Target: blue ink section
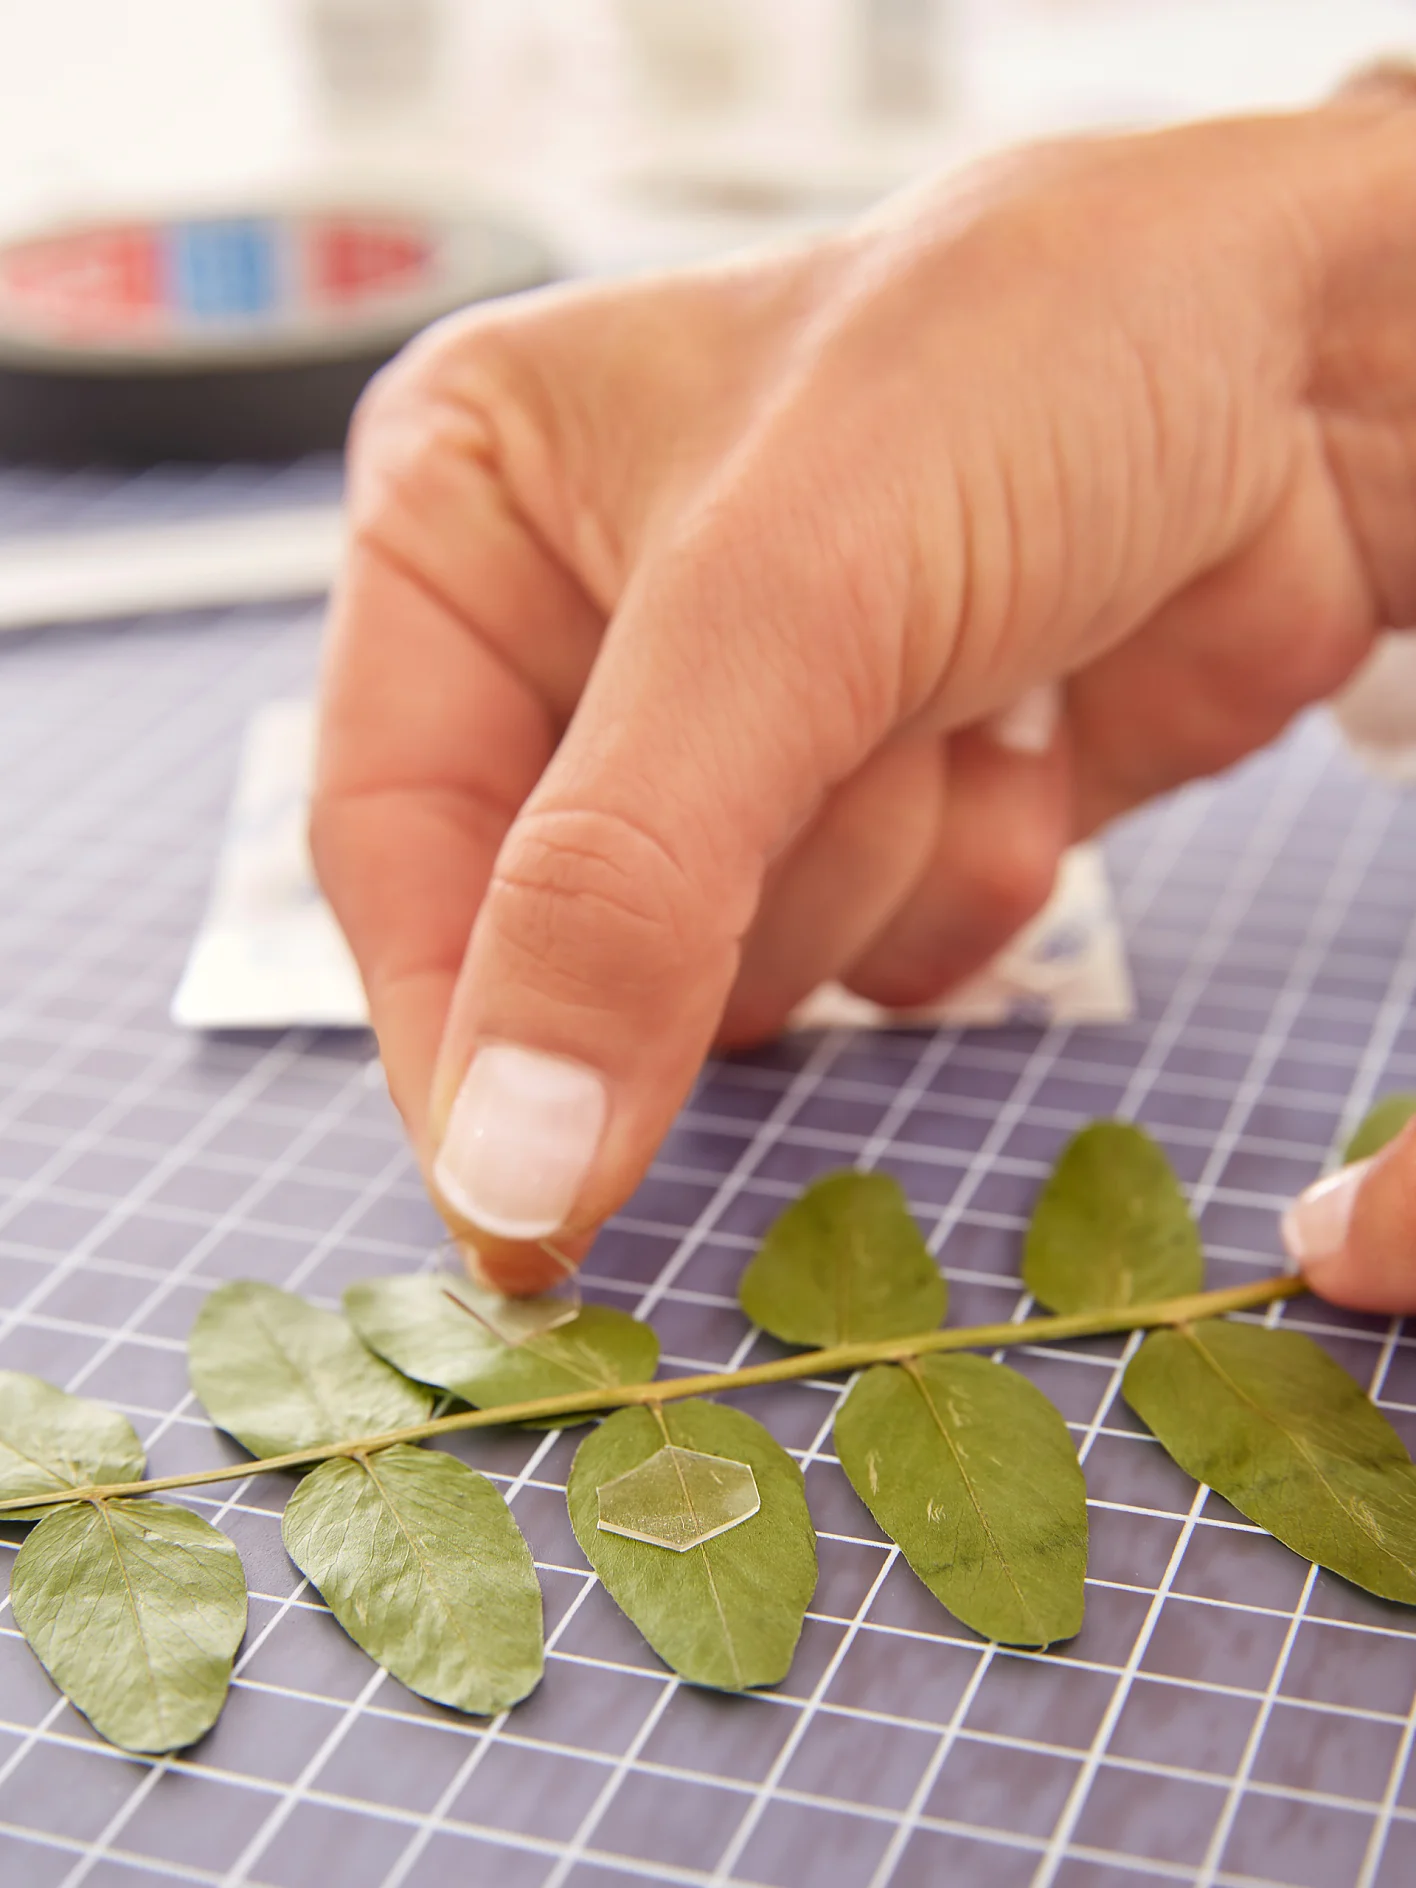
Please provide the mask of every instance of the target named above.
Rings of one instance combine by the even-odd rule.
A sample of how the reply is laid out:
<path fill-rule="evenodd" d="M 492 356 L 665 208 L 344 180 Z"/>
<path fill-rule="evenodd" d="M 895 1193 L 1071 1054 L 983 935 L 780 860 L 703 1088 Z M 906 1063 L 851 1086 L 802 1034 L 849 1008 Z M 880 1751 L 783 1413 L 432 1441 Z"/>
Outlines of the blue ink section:
<path fill-rule="evenodd" d="M 197 321 L 257 317 L 271 312 L 278 303 L 277 253 L 279 226 L 269 219 L 222 219 L 172 225 L 167 232 L 166 255 L 169 304 L 175 316 Z"/>

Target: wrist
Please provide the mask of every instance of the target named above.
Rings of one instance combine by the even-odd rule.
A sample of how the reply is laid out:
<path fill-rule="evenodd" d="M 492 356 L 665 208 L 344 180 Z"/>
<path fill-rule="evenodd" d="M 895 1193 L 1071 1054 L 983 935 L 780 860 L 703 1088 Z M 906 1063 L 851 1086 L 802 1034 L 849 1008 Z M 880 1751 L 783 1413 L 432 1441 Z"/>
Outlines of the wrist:
<path fill-rule="evenodd" d="M 1416 507 L 1416 68 L 1388 66 L 1365 71 L 1310 117 L 1315 143 L 1304 195 L 1305 221 L 1312 236 L 1316 266 L 1308 402 L 1321 431 L 1323 449 L 1369 575 L 1378 627 L 1400 627 L 1416 621 L 1416 550 L 1409 524 Z"/>

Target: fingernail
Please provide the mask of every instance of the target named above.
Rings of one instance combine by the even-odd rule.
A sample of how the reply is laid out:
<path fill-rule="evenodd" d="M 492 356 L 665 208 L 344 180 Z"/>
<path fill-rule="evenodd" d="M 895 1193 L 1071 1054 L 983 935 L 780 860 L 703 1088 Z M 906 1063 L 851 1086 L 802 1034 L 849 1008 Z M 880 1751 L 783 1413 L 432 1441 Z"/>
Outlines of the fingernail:
<path fill-rule="evenodd" d="M 486 1256 L 469 1236 L 451 1240 L 462 1272 L 476 1290 L 504 1298 L 510 1291 L 520 1297 L 529 1290 L 542 1297 L 559 1297 L 569 1304 L 568 1318 L 579 1308 L 578 1268 L 542 1240 L 533 1241 L 536 1253 L 519 1254 L 509 1262 L 513 1283 L 509 1284 L 504 1274 L 509 1265 L 506 1260 L 496 1275 L 488 1264 Z M 541 1263 L 538 1255 L 544 1255 L 546 1261 Z"/>
<path fill-rule="evenodd" d="M 1291 1259 L 1302 1265 L 1333 1256 L 1342 1249 L 1360 1185 L 1373 1162 L 1367 1159 L 1349 1165 L 1319 1181 L 1305 1191 L 1284 1213 L 1281 1223 L 1283 1241 Z"/>
<path fill-rule="evenodd" d="M 603 1078 L 582 1064 L 508 1044 L 487 1044 L 477 1051 L 456 1096 L 434 1168 L 435 1182 L 449 1204 L 475 1226 L 507 1240 L 541 1240 L 562 1229 L 589 1172 L 601 1138 L 609 1103 Z"/>
<path fill-rule="evenodd" d="M 997 744 L 1015 753 L 1031 756 L 1045 754 L 1052 744 L 1061 710 L 1060 690 L 1050 682 L 1031 689 L 1008 708 L 988 721 L 988 731 Z"/>

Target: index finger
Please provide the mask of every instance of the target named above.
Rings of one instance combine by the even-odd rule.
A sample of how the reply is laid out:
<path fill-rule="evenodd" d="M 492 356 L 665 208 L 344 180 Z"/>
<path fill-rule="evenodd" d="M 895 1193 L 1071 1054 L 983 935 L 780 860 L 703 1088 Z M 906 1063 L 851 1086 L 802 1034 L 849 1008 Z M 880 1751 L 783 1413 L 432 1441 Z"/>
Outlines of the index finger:
<path fill-rule="evenodd" d="M 515 813 L 546 765 L 593 655 L 601 625 L 583 593 L 519 518 L 487 466 L 451 452 L 433 433 L 425 456 L 395 484 L 381 486 L 364 508 L 355 492 L 355 537 L 331 610 L 321 697 L 321 726 L 310 837 L 318 875 L 358 963 L 393 1097 L 428 1170 L 432 1074 L 452 992 L 498 848 Z M 436 580 L 425 573 L 420 541 L 429 534 L 456 559 Z"/>

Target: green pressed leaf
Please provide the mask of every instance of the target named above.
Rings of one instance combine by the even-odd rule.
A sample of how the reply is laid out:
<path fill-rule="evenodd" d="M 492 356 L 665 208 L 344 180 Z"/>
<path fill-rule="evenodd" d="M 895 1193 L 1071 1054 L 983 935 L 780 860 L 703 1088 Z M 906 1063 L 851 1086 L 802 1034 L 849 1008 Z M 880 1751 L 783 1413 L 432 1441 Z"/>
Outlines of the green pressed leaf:
<path fill-rule="evenodd" d="M 445 1389 L 475 1407 L 484 1408 L 652 1379 L 658 1364 L 658 1341 L 650 1326 L 612 1308 L 587 1304 L 572 1321 L 511 1348 L 450 1300 L 445 1283 L 425 1274 L 365 1280 L 350 1287 L 343 1298 L 348 1318 L 367 1345 L 408 1377 Z"/>
<path fill-rule="evenodd" d="M 908 1335 L 938 1327 L 946 1310 L 946 1285 L 911 1215 L 900 1184 L 885 1174 L 842 1172 L 815 1182 L 777 1218 L 740 1280 L 739 1297 L 745 1313 L 764 1330 L 786 1342 L 813 1347 Z"/>
<path fill-rule="evenodd" d="M 1127 1369 L 1123 1383 L 1124 1397 L 1180 1466 L 1299 1554 L 1388 1599 L 1416 1604 L 1416 1470 L 1396 1432 L 1355 1383 L 1315 1342 L 1300 1333 L 1218 1319 L 1150 1334 Z"/>
<path fill-rule="evenodd" d="M 341 1316 L 312 1306 L 298 1296 L 261 1283 L 240 1280 L 218 1288 L 204 1301 L 189 1338 L 189 1368 L 193 1388 L 214 1422 L 259 1457 L 353 1440 L 424 1421 L 432 1407 L 432 1397 L 368 1350 Z"/>
<path fill-rule="evenodd" d="M 650 1409 L 619 1410 L 580 1443 L 568 1481 L 568 1506 L 577 1540 L 608 1592 L 666 1663 L 691 1682 L 728 1691 L 773 1684 L 786 1675 L 816 1581 L 815 1539 L 800 1469 L 760 1424 L 741 1412 L 697 1399 L 663 1406 L 660 1421 Z M 749 1466 L 761 1504 L 750 1518 L 682 1553 L 599 1528 L 599 1489 L 658 1454 L 665 1443 Z"/>
<path fill-rule="evenodd" d="M 0 1500 L 55 1493 L 64 1489 L 132 1481 L 142 1478 L 145 1454 L 130 1423 L 114 1410 L 57 1389 L 35 1376 L 0 1369 Z M 16 1511 L 5 1519 L 22 1520 L 49 1513 L 46 1509 Z"/>
<path fill-rule="evenodd" d="M 1385 1097 L 1375 1104 L 1352 1135 L 1343 1153 L 1343 1163 L 1348 1164 L 1374 1155 L 1396 1137 L 1416 1113 L 1416 1093 L 1395 1093 Z"/>
<path fill-rule="evenodd" d="M 115 1499 L 56 1508 L 33 1530 L 17 1553 L 10 1596 L 16 1623 L 56 1683 L 105 1738 L 129 1751 L 154 1754 L 187 1746 L 208 1731 L 220 1712 L 246 1621 L 246 1583 L 237 1551 L 223 1534 L 187 1509 L 146 1500 Z"/>
<path fill-rule="evenodd" d="M 835 1417 L 835 1449 L 854 1489 L 930 1591 L 959 1619 L 987 1638 L 1018 1645 L 1045 1645 L 1074 1636 L 1082 1624 L 1088 1536 L 1085 1481 L 1065 1423 L 1049 1400 L 1019 1373 L 978 1356 L 925 1356 L 908 1366 L 876 1366 L 859 1378 Z"/>
<path fill-rule="evenodd" d="M 1202 1289 L 1203 1261 L 1200 1237 L 1184 1194 L 1164 1153 L 1143 1130 L 1121 1121 L 1091 1123 L 1069 1142 L 1041 1193 L 1027 1233 L 1023 1277 L 1030 1292 L 1044 1306 L 1059 1313 L 1114 1309 L 1187 1295 Z"/>
<path fill-rule="evenodd" d="M 283 1537 L 290 1556 L 320 1591 L 339 1623 L 366 1652 L 410 1689 L 437 1702 L 480 1715 L 493 1714 L 526 1696 L 540 1680 L 544 1659 L 541 1597 L 531 1554 L 504 1500 L 487 1479 L 448 1454 L 399 1444 L 360 1460 L 337 1457 L 303 1478 L 284 1510 Z"/>

